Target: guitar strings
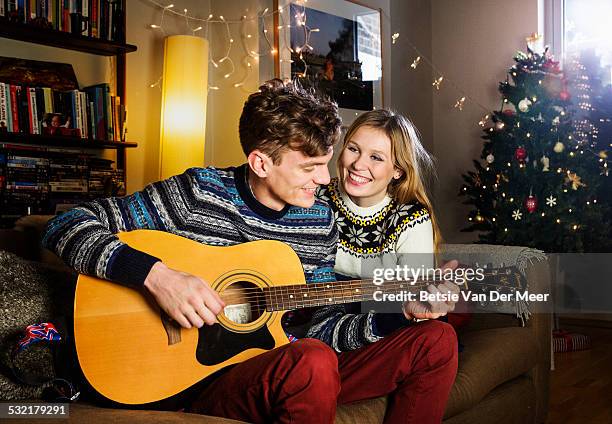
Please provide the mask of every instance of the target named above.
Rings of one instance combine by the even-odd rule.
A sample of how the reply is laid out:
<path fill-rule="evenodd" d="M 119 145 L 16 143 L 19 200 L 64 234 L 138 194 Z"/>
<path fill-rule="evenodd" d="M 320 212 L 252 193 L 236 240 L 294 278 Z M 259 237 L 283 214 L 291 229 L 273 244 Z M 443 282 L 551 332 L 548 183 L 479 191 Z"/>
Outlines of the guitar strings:
<path fill-rule="evenodd" d="M 257 296 L 265 295 L 264 290 L 268 291 L 270 297 L 276 297 L 286 295 L 297 294 L 297 290 L 305 290 L 311 293 L 326 291 L 350 290 L 355 289 L 364 289 L 369 283 L 373 284 L 373 280 L 368 279 L 366 280 L 350 280 L 338 282 L 319 283 L 309 284 L 291 284 L 283 286 L 263 287 L 256 287 L 233 289 L 228 289 L 226 292 L 230 290 L 237 292 L 247 293 L 244 297 L 254 294 Z M 387 282 L 382 286 L 377 286 L 381 290 L 385 290 L 401 288 L 405 285 L 412 289 L 424 287 L 433 282 L 448 282 L 443 279 L 431 279 L 427 280 L 416 280 L 420 283 L 414 283 L 410 280 L 393 282 Z M 499 284 L 472 281 L 471 285 L 499 286 Z M 282 289 L 293 289 L 294 293 L 282 293 Z M 505 274 L 489 274 L 499 276 Z"/>
<path fill-rule="evenodd" d="M 365 284 L 374 284 L 372 279 L 356 280 L 349 280 L 319 283 L 292 283 L 283 286 L 261 287 L 255 287 L 236 289 L 233 290 L 241 290 L 246 292 L 251 291 L 257 291 L 286 288 L 302 288 L 306 287 L 309 291 L 326 285 L 347 286 L 355 287 L 355 283 L 361 286 Z M 433 279 L 399 280 L 386 281 L 382 287 L 389 287 L 389 283 L 394 284 L 407 284 L 412 287 L 420 287 L 428 285 L 432 283 L 441 282 L 452 282 L 445 279 L 444 278 L 440 279 L 434 277 Z M 500 277 L 509 275 L 511 274 L 505 274 L 493 272 L 481 274 L 485 277 L 496 276 Z M 484 283 L 475 281 L 471 281 L 470 284 L 481 284 L 495 285 L 490 283 Z M 328 287 L 324 288 L 334 290 L 337 288 Z"/>
<path fill-rule="evenodd" d="M 229 302 L 239 302 L 230 304 L 251 303 L 264 304 L 263 308 L 257 307 L 257 310 L 266 310 L 265 305 L 273 307 L 282 306 L 286 303 L 296 305 L 290 309 L 309 306 L 321 306 L 339 299 L 347 299 L 347 303 L 351 301 L 364 301 L 364 297 L 370 297 L 377 289 L 370 287 L 364 287 L 369 283 L 374 284 L 372 279 L 364 280 L 350 280 L 338 282 L 288 285 L 262 288 L 258 287 L 234 289 L 229 289 L 220 293 L 223 299 Z M 446 282 L 446 279 L 417 279 L 413 285 L 412 280 L 391 282 L 387 282 L 380 290 L 387 291 L 398 289 L 403 289 L 405 284 L 407 289 L 421 288 L 433 282 Z M 496 284 L 473 281 L 469 285 L 484 286 L 500 286 Z M 493 272 L 483 274 L 483 276 L 504 276 L 509 274 Z M 292 298 L 305 288 L 307 292 L 305 297 Z M 355 289 L 355 294 L 350 294 L 346 292 Z M 357 297 L 358 299 L 348 300 L 349 297 Z M 263 291 L 268 288 L 268 295 Z M 222 295 L 229 292 L 229 296 Z M 268 305 L 268 298 L 272 304 Z M 288 289 L 284 293 L 282 289 Z M 288 292 L 293 289 L 293 293 Z M 311 297 L 307 297 L 310 293 Z"/>
<path fill-rule="evenodd" d="M 371 299 L 374 291 L 365 291 L 358 295 L 348 295 L 345 293 L 341 293 L 340 296 L 333 294 L 321 297 L 322 296 L 316 296 L 305 299 L 299 297 L 295 299 L 288 299 L 284 298 L 279 300 L 277 295 L 275 299 L 271 297 L 268 303 L 262 290 L 258 295 L 251 295 L 246 298 L 235 298 L 222 297 L 226 300 L 232 301 L 236 300 L 236 303 L 228 303 L 229 305 L 241 304 L 249 301 L 251 310 L 259 315 L 270 308 L 270 312 L 282 310 L 291 310 L 309 307 L 313 307 L 347 303 L 367 301 Z M 480 283 L 472 283 L 473 285 L 482 286 L 489 286 L 492 284 Z M 281 297 L 285 296 L 292 293 L 282 293 Z M 348 299 L 351 297 L 357 297 L 357 299 Z M 337 301 L 344 298 L 347 301 Z M 232 289 L 235 291 L 240 291 L 240 289 Z M 314 293 L 319 295 L 322 293 Z M 290 286 L 282 286 L 285 287 L 292 287 Z"/>
<path fill-rule="evenodd" d="M 288 290 L 284 292 L 279 291 L 266 293 L 261 289 L 232 289 L 222 292 L 220 297 L 229 304 L 238 304 L 256 301 L 264 303 L 282 304 L 285 303 L 298 303 L 309 304 L 320 301 L 326 301 L 329 299 L 336 300 L 353 297 L 358 298 L 356 301 L 361 300 L 365 297 L 371 297 L 374 292 L 379 290 L 370 288 L 356 287 L 363 290 L 352 292 L 355 287 L 351 288 L 341 288 L 343 287 L 319 290 L 313 290 L 309 289 L 307 293 L 294 291 L 290 292 L 293 286 L 281 286 Z M 380 290 L 387 292 L 399 289 L 413 289 L 421 287 L 408 285 L 406 288 L 399 284 L 398 286 L 386 286 Z M 491 284 L 479 283 L 470 283 L 473 285 L 481 287 L 492 286 Z M 305 293 L 307 296 L 290 297 Z M 250 293 L 246 294 L 241 292 L 250 290 Z"/>

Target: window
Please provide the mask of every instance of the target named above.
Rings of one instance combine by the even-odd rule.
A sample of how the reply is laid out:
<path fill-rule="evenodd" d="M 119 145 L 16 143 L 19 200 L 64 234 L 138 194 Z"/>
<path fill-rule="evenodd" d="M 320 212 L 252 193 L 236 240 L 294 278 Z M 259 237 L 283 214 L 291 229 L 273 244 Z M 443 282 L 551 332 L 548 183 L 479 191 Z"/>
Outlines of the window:
<path fill-rule="evenodd" d="M 580 51 L 589 50 L 601 59 L 601 65 L 605 70 L 605 83 L 610 84 L 612 79 L 612 26 L 609 21 L 612 16 L 612 1 L 608 0 L 565 0 L 564 45 L 566 55 L 572 55 Z"/>

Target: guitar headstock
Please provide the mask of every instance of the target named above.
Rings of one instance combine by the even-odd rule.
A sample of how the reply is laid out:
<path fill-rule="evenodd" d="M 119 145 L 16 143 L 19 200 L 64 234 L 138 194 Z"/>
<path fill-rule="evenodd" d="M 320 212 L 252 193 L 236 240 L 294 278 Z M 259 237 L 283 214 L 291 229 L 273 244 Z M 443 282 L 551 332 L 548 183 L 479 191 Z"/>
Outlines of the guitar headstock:
<path fill-rule="evenodd" d="M 463 289 L 467 289 L 479 287 L 490 290 L 501 289 L 507 289 L 522 290 L 526 288 L 526 282 L 524 277 L 515 266 L 504 266 L 495 268 L 489 265 L 481 266 L 470 266 L 460 265 L 455 272 L 455 283 L 459 284 Z M 457 271 L 464 270 L 461 276 Z"/>
<path fill-rule="evenodd" d="M 491 288 L 496 287 L 499 289 L 507 289 L 522 290 L 526 289 L 526 283 L 525 278 L 516 267 L 512 266 L 512 267 L 491 268 L 485 274 L 485 280 Z"/>
<path fill-rule="evenodd" d="M 488 265 L 479 268 L 484 278 L 480 281 L 474 281 L 466 282 L 465 290 L 470 290 L 478 296 L 471 298 L 476 301 L 477 309 L 494 312 L 513 312 L 515 309 L 515 297 L 517 292 L 524 292 L 527 288 L 527 283 L 525 278 L 515 266 L 509 266 L 493 267 Z"/>

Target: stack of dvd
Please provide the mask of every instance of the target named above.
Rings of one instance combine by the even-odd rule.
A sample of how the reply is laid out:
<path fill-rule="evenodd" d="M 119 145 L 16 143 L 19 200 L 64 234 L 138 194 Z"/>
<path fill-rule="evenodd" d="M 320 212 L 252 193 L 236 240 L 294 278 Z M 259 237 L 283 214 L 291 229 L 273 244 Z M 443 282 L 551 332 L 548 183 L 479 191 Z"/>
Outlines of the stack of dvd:
<path fill-rule="evenodd" d="M 47 215 L 58 214 L 84 202 L 101 197 L 118 196 L 125 196 L 125 186 L 124 171 L 114 169 L 114 161 L 97 157 L 82 150 L 54 149 L 31 146 L 26 149 L 0 144 L 0 227 L 10 228 L 19 217 L 31 214 L 42 214 Z"/>
<path fill-rule="evenodd" d="M 123 171 L 113 169 L 113 161 L 107 159 L 97 158 L 90 158 L 89 163 L 89 193 L 91 198 L 93 199 L 101 197 L 118 196 L 125 195 L 125 186 L 124 182 Z"/>
<path fill-rule="evenodd" d="M 88 200 L 88 170 L 87 157 L 83 155 L 59 155 L 49 158 L 49 178 L 50 200 L 50 212 L 56 214 L 64 211 L 78 204 Z"/>
<path fill-rule="evenodd" d="M 3 224 L 24 215 L 45 213 L 49 194 L 48 175 L 49 159 L 35 156 L 11 153 L 0 153 L 0 190 L 2 188 L 0 220 Z"/>

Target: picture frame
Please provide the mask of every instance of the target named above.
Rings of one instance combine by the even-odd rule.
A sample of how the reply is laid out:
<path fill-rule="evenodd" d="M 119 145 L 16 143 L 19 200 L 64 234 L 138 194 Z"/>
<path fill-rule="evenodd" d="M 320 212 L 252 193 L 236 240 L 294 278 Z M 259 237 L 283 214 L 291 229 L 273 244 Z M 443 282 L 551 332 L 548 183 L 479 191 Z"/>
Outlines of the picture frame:
<path fill-rule="evenodd" d="M 339 106 L 344 125 L 350 125 L 356 116 L 365 111 L 384 107 L 383 86 L 382 15 L 381 10 L 372 8 L 351 0 L 342 0 L 331 2 L 323 0 L 274 0 L 274 8 L 280 12 L 275 15 L 274 31 L 275 65 L 275 76 L 282 79 L 297 79 L 307 88 L 312 87 L 335 100 Z"/>

